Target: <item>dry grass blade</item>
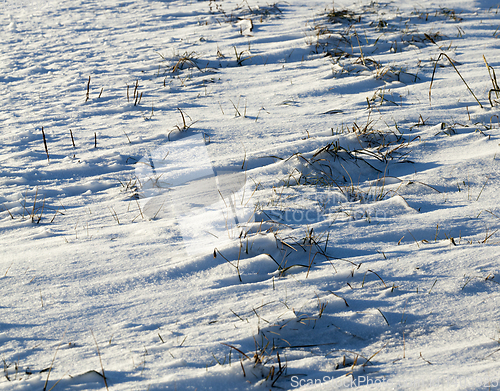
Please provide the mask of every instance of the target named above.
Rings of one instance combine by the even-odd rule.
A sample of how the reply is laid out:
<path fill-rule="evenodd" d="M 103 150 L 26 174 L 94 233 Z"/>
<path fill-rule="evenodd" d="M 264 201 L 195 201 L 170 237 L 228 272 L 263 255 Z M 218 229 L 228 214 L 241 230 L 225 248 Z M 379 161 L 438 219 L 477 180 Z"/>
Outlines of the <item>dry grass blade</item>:
<path fill-rule="evenodd" d="M 6 277 L 8 272 L 9 272 L 10 269 L 14 262 L 11 263 L 11 264 L 7 269 L 4 275 L 4 277 Z"/>
<path fill-rule="evenodd" d="M 48 391 L 52 391 L 59 382 L 63 379 L 66 374 L 68 374 L 68 372 L 67 372 L 62 376 L 64 377 L 62 377 L 56 382 L 54 384 Z"/>
<path fill-rule="evenodd" d="M 280 352 L 277 352 L 278 368 L 278 373 L 276 374 L 276 378 L 271 385 L 271 387 L 274 387 L 274 385 L 283 374 L 287 368 L 287 364 L 283 365 L 281 363 L 281 359 L 279 353 Z"/>
<path fill-rule="evenodd" d="M 134 106 L 138 106 L 139 105 L 143 95 L 143 92 L 139 93 L 141 94 L 137 93 L 136 96 L 136 98 L 134 104 Z"/>
<path fill-rule="evenodd" d="M 189 64 L 194 67 L 196 67 L 199 71 L 200 69 L 194 60 L 194 52 L 189 53 L 185 51 L 184 55 L 180 56 L 176 64 L 174 65 L 172 69 L 172 73 L 174 73 L 178 70 L 183 68 L 184 64 Z"/>
<path fill-rule="evenodd" d="M 44 129 L 43 126 L 41 130 L 42 132 L 43 140 L 46 153 L 48 162 L 50 163 L 49 155 L 48 150 Z"/>
<path fill-rule="evenodd" d="M 490 178 L 488 176 L 487 178 L 481 189 L 481 190 L 476 199 L 476 201 L 478 201 L 486 185 Z"/>
<path fill-rule="evenodd" d="M 417 245 L 418 248 L 420 248 L 418 241 L 416 239 L 412 233 L 408 230 L 407 230 L 408 232 L 412 237 Z"/>
<path fill-rule="evenodd" d="M 339 298 L 344 301 L 344 302 L 346 306 L 346 307 L 350 307 L 349 306 L 347 302 L 346 299 L 343 298 L 330 290 L 329 291 L 330 293 L 335 296 Z"/>
<path fill-rule="evenodd" d="M 90 88 L 91 76 L 89 76 L 87 87 L 86 98 L 85 102 L 87 102 L 89 100 L 90 94 Z"/>
<path fill-rule="evenodd" d="M 243 355 L 246 359 L 251 360 L 251 358 L 249 356 L 239 349 L 229 344 L 221 342 L 222 345 L 229 347 L 232 349 L 233 349 Z"/>
<path fill-rule="evenodd" d="M 138 86 L 138 79 L 137 79 L 135 84 L 133 98 L 134 100 L 138 99 L 136 98 Z"/>
<path fill-rule="evenodd" d="M 35 195 L 32 211 L 30 217 L 31 215 L 31 219 L 33 223 L 34 221 L 34 217 L 36 208 L 36 204 L 38 193 L 38 187 L 36 187 Z"/>
<path fill-rule="evenodd" d="M 421 353 L 420 351 L 420 355 L 419 357 L 428 364 L 431 365 L 432 365 L 434 364 L 424 358 Z"/>
<path fill-rule="evenodd" d="M 483 108 L 482 104 L 480 102 L 467 83 L 458 70 L 454 64 L 453 60 L 445 53 L 441 52 L 436 61 L 433 71 L 430 85 L 429 90 L 429 100 L 431 103 L 431 91 L 437 66 L 439 61 L 443 56 L 446 57 L 457 73 L 466 86 L 469 91 L 473 96 L 481 108 Z"/>
<path fill-rule="evenodd" d="M 332 10 L 327 13 L 327 17 L 331 23 L 342 22 L 344 21 L 349 22 L 354 22 L 355 20 L 355 16 L 354 12 L 345 9 L 341 10 L 336 10 L 333 6 Z"/>
<path fill-rule="evenodd" d="M 95 336 L 91 328 L 90 330 L 96 345 L 98 355 L 100 362 L 102 373 L 102 375 L 104 382 L 106 390 L 110 390 L 108 388 L 107 381 L 104 370 L 101 356 L 98 344 Z"/>
<path fill-rule="evenodd" d="M 175 128 L 180 132 L 186 131 L 198 121 L 193 121 L 190 116 L 179 108 L 177 108 L 181 115 L 183 123 L 182 126 L 178 125 L 175 125 Z M 176 130 L 174 129 L 170 131 L 168 135 L 168 139 L 170 140 L 170 134 Z M 191 124 L 187 124 L 186 117 L 187 117 L 191 120 Z"/>
<path fill-rule="evenodd" d="M 70 128 L 70 133 L 73 147 L 76 148 L 76 147 L 72 131 Z"/>
<path fill-rule="evenodd" d="M 138 200 L 136 198 L 136 201 L 138 208 L 140 212 L 140 214 L 143 220 L 144 220 L 144 216 Z"/>
<path fill-rule="evenodd" d="M 382 282 L 384 285 L 384 287 L 388 287 L 387 286 L 382 278 L 375 272 L 369 269 L 367 271 L 372 273 L 376 275 Z"/>
<path fill-rule="evenodd" d="M 380 309 L 378 307 L 377 309 L 382 316 L 386 322 L 389 327 L 390 325 L 387 319 Z M 371 358 L 366 361 L 368 362 L 372 357 L 374 356 L 370 357 Z"/>
<path fill-rule="evenodd" d="M 356 37 L 358 44 L 358 45 L 360 52 L 360 56 L 362 64 L 366 67 L 366 64 L 364 56 L 361 45 L 358 34 L 357 33 L 354 27 L 353 28 L 355 37 Z"/>
<path fill-rule="evenodd" d="M 496 97 L 499 98 L 500 87 L 497 82 L 496 75 L 494 68 L 489 65 L 484 55 L 483 54 L 483 59 L 487 68 L 492 84 L 493 88 L 491 89 L 489 93 L 489 99 L 491 104 L 491 92 L 496 92 Z"/>
<path fill-rule="evenodd" d="M 37 221 L 37 224 L 39 224 L 42 218 L 45 205 L 45 194 L 44 196 L 41 209 L 40 214 Z"/>
<path fill-rule="evenodd" d="M 490 234 L 487 233 L 485 239 L 479 243 L 483 243 L 483 244 L 487 242 L 498 230 L 498 229 L 494 231 Z"/>
<path fill-rule="evenodd" d="M 250 59 L 257 56 L 253 55 L 250 55 L 250 53 L 248 50 L 244 50 L 238 53 L 236 46 L 233 46 L 236 58 L 237 63 L 239 66 L 243 66 L 243 62 Z M 245 52 L 246 53 L 248 53 L 248 56 L 244 57 Z"/>
<path fill-rule="evenodd" d="M 183 111 L 179 108 L 177 108 L 179 111 L 182 117 L 183 123 L 183 129 L 187 129 L 187 126 L 185 118 Z"/>
<path fill-rule="evenodd" d="M 500 351 L 500 348 L 499 348 L 495 350 L 491 353 L 484 357 L 484 359 L 485 359 Z"/>
<path fill-rule="evenodd" d="M 118 216 L 116 212 L 113 207 L 109 207 L 108 205 L 108 208 L 110 211 L 113 218 L 114 218 L 118 225 L 120 224 Z"/>
<path fill-rule="evenodd" d="M 498 94 L 500 91 L 500 89 L 490 89 L 488 95 L 488 97 L 491 107 L 494 107 L 491 97 L 491 93 L 493 92 L 497 92 L 496 93 L 498 99 Z"/>
<path fill-rule="evenodd" d="M 43 389 L 43 391 L 46 391 L 49 379 L 50 374 L 53 367 L 54 362 L 59 349 L 62 343 L 64 338 L 63 338 L 57 347 L 52 360 L 50 367 L 49 367 L 47 376 Z M 51 390 L 53 388 L 52 386 Z"/>
<path fill-rule="evenodd" d="M 3 208 L 7 211 L 11 218 L 12 219 L 14 219 L 14 217 L 10 211 L 5 205 L 6 204 L 3 204 Z"/>
<path fill-rule="evenodd" d="M 362 366 L 362 367 L 366 366 L 370 361 L 371 364 L 371 359 L 374 357 L 384 349 L 388 344 L 387 342 L 383 347 L 378 350 L 378 351 L 368 358 L 368 359 Z"/>
<path fill-rule="evenodd" d="M 235 110 L 235 117 L 241 117 L 241 113 L 239 111 L 237 107 L 231 99 L 230 101 L 232 104 Z"/>
<path fill-rule="evenodd" d="M 217 257 L 217 253 L 232 266 L 237 270 L 238 277 L 240 282 L 242 282 L 242 280 L 239 268 L 239 258 L 237 265 L 235 265 L 230 261 L 216 248 L 215 247 L 213 254 L 213 255 L 215 259 Z"/>

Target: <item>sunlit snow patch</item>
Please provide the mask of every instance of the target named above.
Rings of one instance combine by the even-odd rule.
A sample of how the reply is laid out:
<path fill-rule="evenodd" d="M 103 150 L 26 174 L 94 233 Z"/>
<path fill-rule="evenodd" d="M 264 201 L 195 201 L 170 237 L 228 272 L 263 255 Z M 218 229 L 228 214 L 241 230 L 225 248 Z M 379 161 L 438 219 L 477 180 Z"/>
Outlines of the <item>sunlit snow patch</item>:
<path fill-rule="evenodd" d="M 245 224 L 253 220 L 253 204 L 249 202 L 252 195 L 252 190 L 246 181 L 244 172 L 240 170 L 222 170 L 213 168 L 203 136 L 199 134 L 168 143 L 151 152 L 137 163 L 136 175 L 141 184 L 142 196 L 140 202 L 142 213 L 149 218 L 175 217 L 179 225 L 185 246 L 188 254 L 195 255 L 212 251 L 226 242 L 239 237 Z"/>

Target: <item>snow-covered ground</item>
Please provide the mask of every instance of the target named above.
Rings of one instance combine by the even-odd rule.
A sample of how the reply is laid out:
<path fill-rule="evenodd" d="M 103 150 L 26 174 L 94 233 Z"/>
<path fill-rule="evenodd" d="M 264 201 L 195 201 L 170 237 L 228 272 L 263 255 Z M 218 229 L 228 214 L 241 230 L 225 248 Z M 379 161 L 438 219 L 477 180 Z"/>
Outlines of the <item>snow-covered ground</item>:
<path fill-rule="evenodd" d="M 262 1 L 118 0 L 2 0 L 0 20 L 0 351 L 3 368 L 0 390 L 208 390 L 293 389 L 500 390 L 500 205 L 500 114 L 495 71 L 500 70 L 500 7 L 494 0 L 395 2 L 292 0 L 274 3 Z"/>

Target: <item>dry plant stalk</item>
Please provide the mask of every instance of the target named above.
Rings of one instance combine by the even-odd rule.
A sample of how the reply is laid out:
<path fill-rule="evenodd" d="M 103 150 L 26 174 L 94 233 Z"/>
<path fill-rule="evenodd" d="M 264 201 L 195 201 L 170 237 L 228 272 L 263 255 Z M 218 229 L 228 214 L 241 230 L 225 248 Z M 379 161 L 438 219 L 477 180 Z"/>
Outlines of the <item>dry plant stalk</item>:
<path fill-rule="evenodd" d="M 46 391 L 49 379 L 50 374 L 53 367 L 54 362 L 59 349 L 63 341 L 64 337 L 63 335 L 63 338 L 57 347 L 51 363 L 50 367 L 49 367 L 47 376 L 43 389 L 43 391 Z M 49 391 L 53 389 L 55 386 L 60 380 L 53 386 L 53 387 L 49 389 Z"/>
<path fill-rule="evenodd" d="M 73 147 L 76 148 L 76 147 L 72 131 L 70 128 L 70 134 L 72 142 Z"/>
<path fill-rule="evenodd" d="M 483 108 L 482 104 L 480 102 L 460 73 L 454 64 L 453 60 L 445 53 L 441 52 L 436 61 L 433 71 L 430 85 L 429 90 L 429 100 L 431 103 L 431 91 L 438 62 L 443 56 L 446 57 L 457 73 L 466 86 L 469 91 L 473 96 L 481 108 Z"/>
<path fill-rule="evenodd" d="M 89 99 L 90 95 L 90 86 L 91 76 L 89 76 L 87 87 L 86 99 L 85 101 L 86 103 Z"/>
<path fill-rule="evenodd" d="M 492 92 L 495 92 L 496 98 L 500 98 L 500 87 L 497 82 L 496 75 L 494 68 L 489 65 L 484 55 L 483 54 L 483 59 L 487 68 L 492 84 L 493 88 L 489 90 L 488 97 L 491 107 L 494 107 L 491 97 Z"/>
<path fill-rule="evenodd" d="M 43 126 L 41 130 L 42 132 L 43 140 L 46 153 L 48 162 L 50 163 L 49 155 L 48 150 L 44 129 Z"/>
<path fill-rule="evenodd" d="M 92 329 L 90 330 L 96 345 L 98 355 L 101 367 L 102 372 L 102 376 L 104 380 L 104 385 L 105 383 L 106 390 L 110 390 L 108 388 L 107 381 L 104 370 L 101 356 L 98 344 L 95 336 L 92 330 Z"/>

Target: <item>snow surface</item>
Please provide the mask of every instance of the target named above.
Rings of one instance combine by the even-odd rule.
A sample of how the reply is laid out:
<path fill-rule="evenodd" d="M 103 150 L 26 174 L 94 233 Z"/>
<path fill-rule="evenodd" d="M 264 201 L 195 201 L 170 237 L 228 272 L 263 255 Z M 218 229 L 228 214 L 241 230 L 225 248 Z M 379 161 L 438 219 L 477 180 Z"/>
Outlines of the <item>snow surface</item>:
<path fill-rule="evenodd" d="M 115 0 L 3 0 L 0 16 L 0 133 L 2 152 L 0 159 L 0 354 L 4 368 L 0 390 L 211 390 L 298 389 L 490 390 L 500 388 L 500 282 L 499 275 L 500 113 L 494 71 L 499 69 L 500 6 L 493 0 L 394 2 L 291 0 L 271 4 L 263 1 Z"/>

